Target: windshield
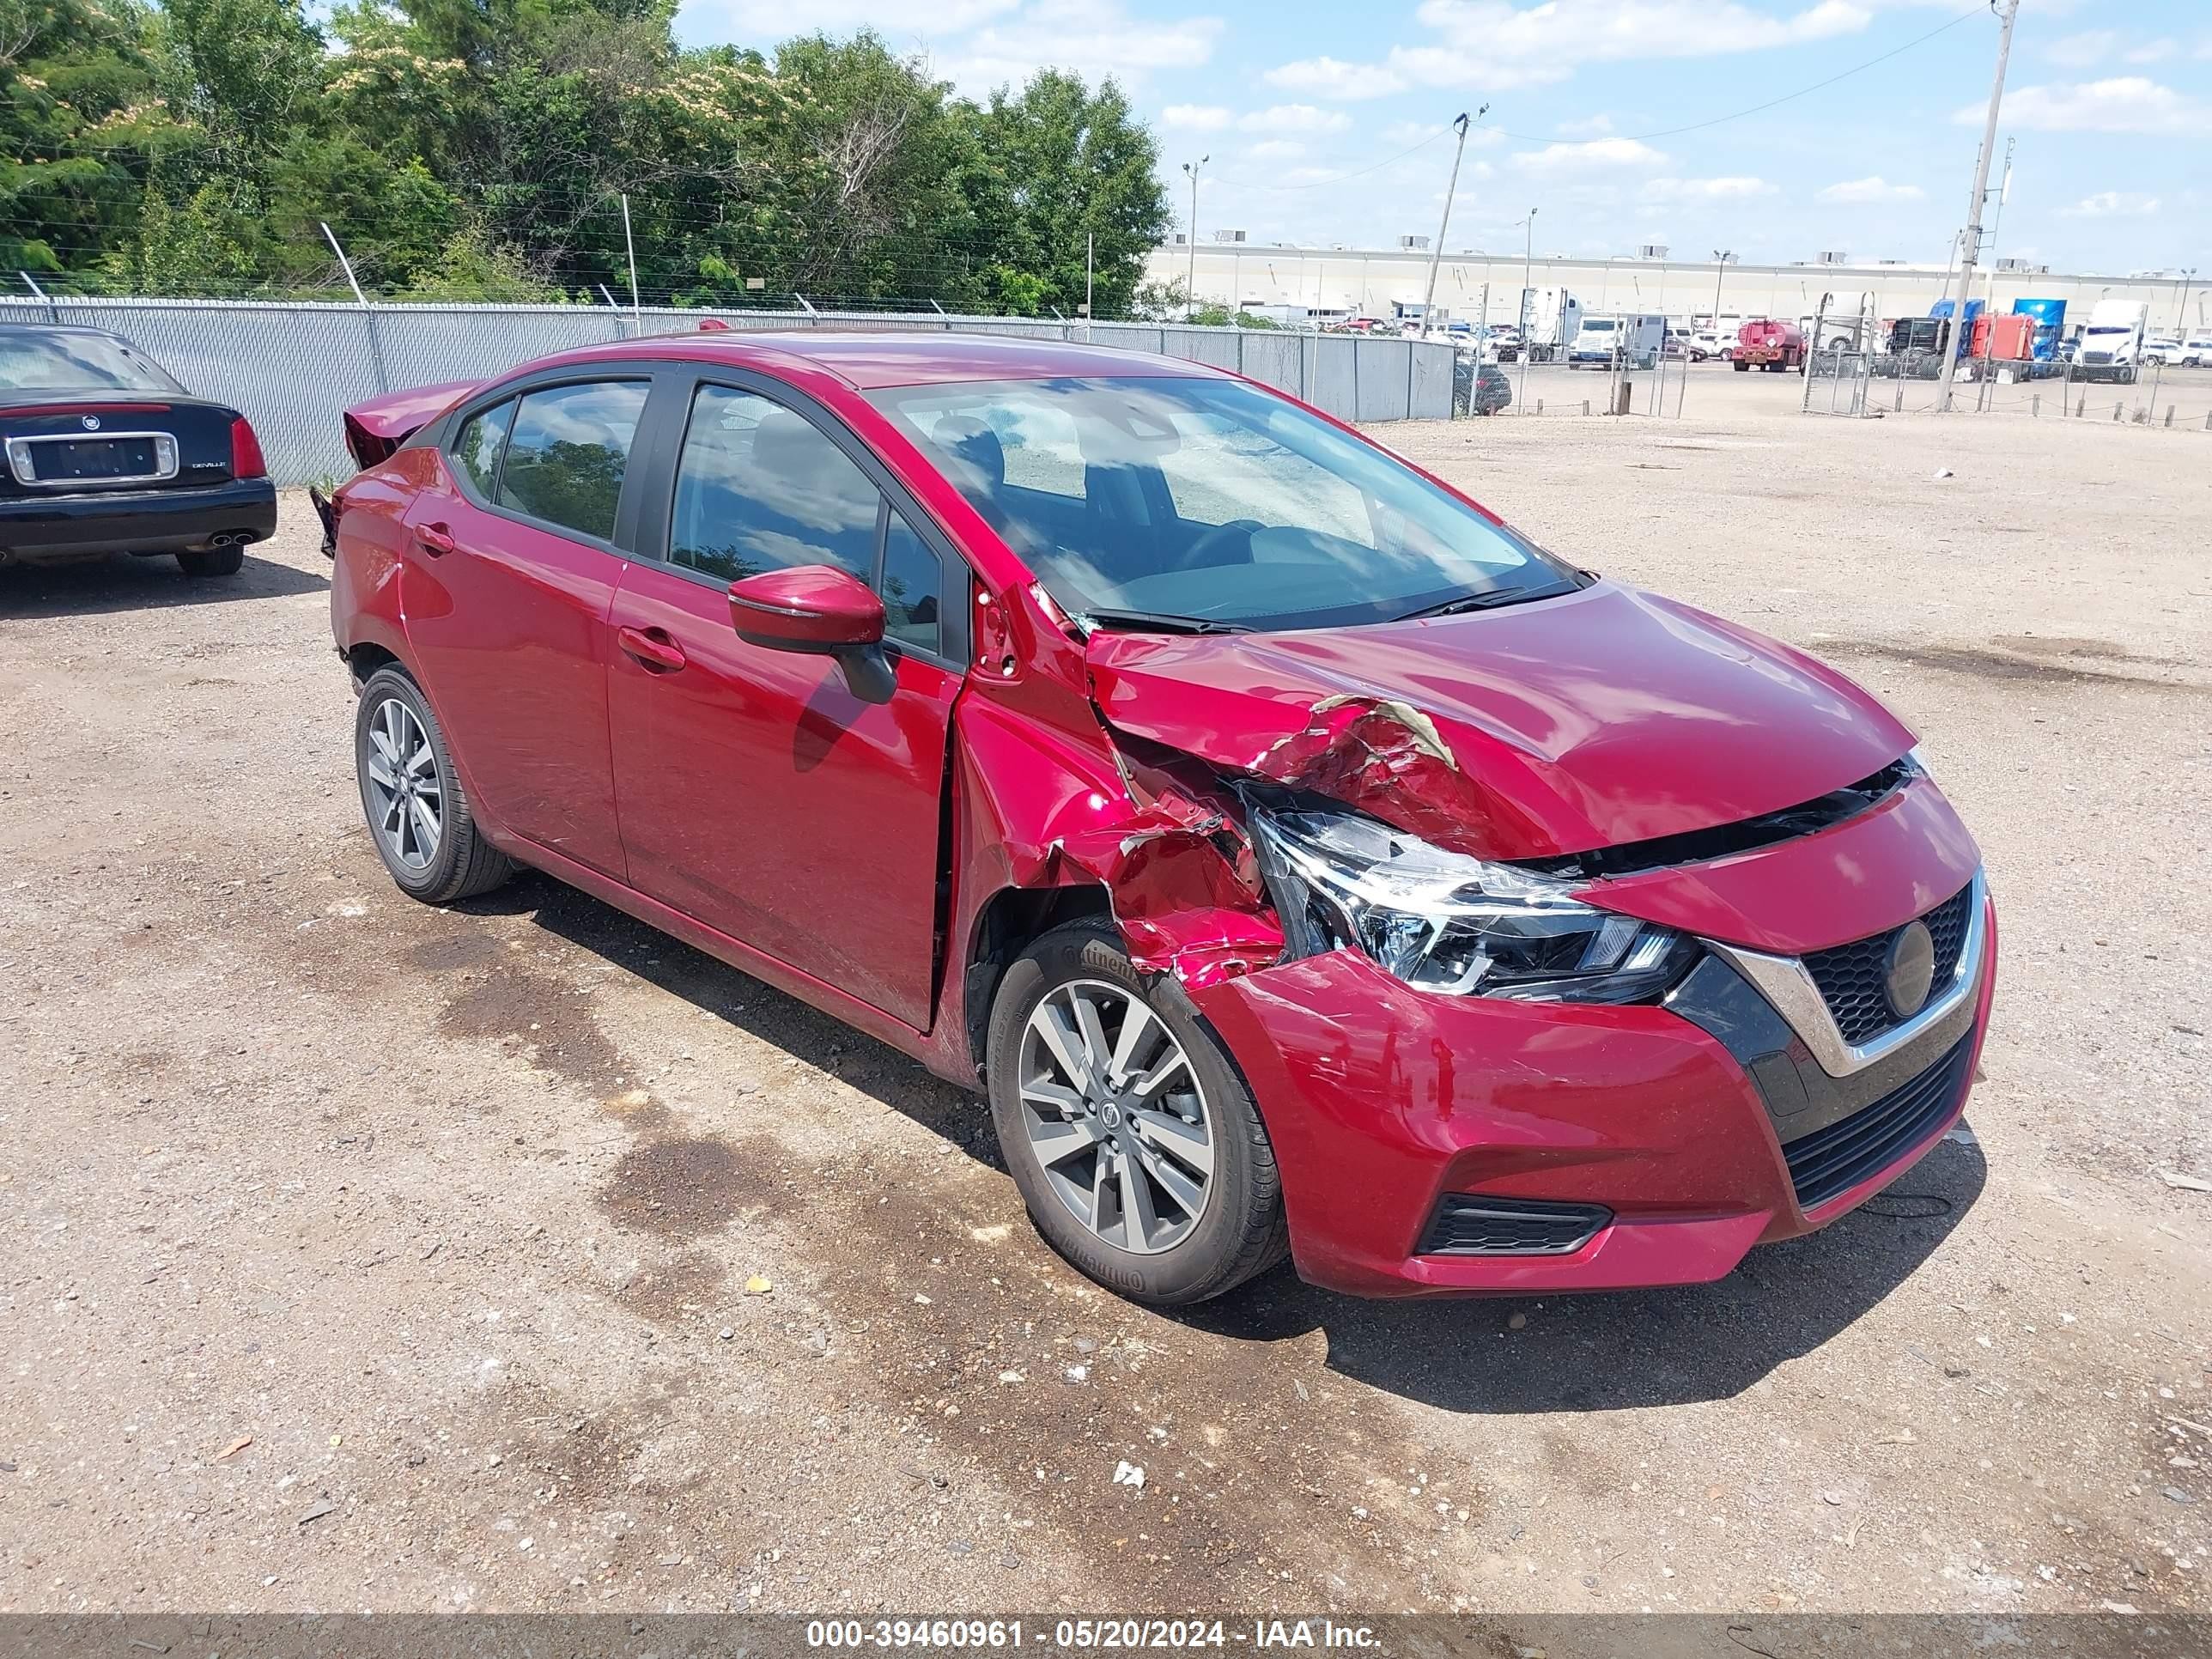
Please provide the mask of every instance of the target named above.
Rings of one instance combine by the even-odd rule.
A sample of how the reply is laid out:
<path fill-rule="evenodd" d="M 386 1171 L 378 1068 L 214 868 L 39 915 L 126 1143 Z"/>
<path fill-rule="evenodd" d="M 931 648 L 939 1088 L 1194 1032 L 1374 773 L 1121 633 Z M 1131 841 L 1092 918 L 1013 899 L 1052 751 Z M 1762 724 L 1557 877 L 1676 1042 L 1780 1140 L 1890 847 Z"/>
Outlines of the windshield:
<path fill-rule="evenodd" d="M 0 390 L 117 390 L 178 392 L 183 388 L 163 371 L 124 343 L 94 333 L 12 331 L 0 331 Z"/>
<path fill-rule="evenodd" d="M 2128 334 L 2133 332 L 2132 325 L 2092 325 L 2086 331 L 2088 335 L 2101 335 Z"/>
<path fill-rule="evenodd" d="M 1586 319 L 1580 324 L 1582 332 L 1595 332 L 1611 331 L 1618 326 L 1614 321 L 1608 319 Z"/>
<path fill-rule="evenodd" d="M 1063 609 L 1111 624 L 1199 623 L 1267 630 L 1389 621 L 1456 600 L 1496 604 L 1566 592 L 1578 584 L 1572 572 L 1383 453 L 1290 402 L 1245 384 L 1194 378 L 1118 378 L 952 384 L 888 389 L 869 393 L 1026 562 Z"/>

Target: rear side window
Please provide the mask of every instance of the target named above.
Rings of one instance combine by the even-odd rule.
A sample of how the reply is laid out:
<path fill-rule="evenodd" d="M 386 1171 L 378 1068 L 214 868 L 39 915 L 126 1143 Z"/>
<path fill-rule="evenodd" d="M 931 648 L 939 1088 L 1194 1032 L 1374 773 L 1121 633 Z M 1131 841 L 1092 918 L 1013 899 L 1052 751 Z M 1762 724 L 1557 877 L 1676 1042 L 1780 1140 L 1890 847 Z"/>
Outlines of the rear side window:
<path fill-rule="evenodd" d="M 697 392 L 678 468 L 669 556 L 672 562 L 730 582 L 773 569 L 823 562 L 839 567 L 867 581 L 873 576 L 880 494 L 874 484 L 847 454 L 803 416 L 765 398 L 732 388 L 707 386 Z"/>
<path fill-rule="evenodd" d="M 611 539 L 627 460 L 649 388 L 641 380 L 560 386 L 526 393 L 514 418 L 503 465 L 499 470 L 496 501 L 515 511 L 597 539 Z"/>
<path fill-rule="evenodd" d="M 499 461 L 515 413 L 515 401 L 512 399 L 471 416 L 463 426 L 452 447 L 453 462 L 480 494 L 490 500 L 497 480 Z"/>

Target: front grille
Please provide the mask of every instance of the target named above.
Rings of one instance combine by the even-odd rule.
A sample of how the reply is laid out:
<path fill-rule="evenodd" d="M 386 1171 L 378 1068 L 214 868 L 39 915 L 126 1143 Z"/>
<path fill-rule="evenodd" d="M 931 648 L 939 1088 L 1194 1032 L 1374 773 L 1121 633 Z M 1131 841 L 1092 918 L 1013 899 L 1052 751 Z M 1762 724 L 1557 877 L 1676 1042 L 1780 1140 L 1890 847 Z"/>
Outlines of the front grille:
<path fill-rule="evenodd" d="M 1419 1255 L 1552 1255 L 1570 1254 L 1581 1249 L 1611 1220 L 1611 1212 L 1601 1206 L 1496 1198 L 1480 1195 L 1447 1194 L 1439 1203 L 1416 1251 Z"/>
<path fill-rule="evenodd" d="M 2091 351 L 2082 354 L 2081 361 L 2087 364 L 2109 364 L 2113 359 L 2114 353 L 2107 351 Z"/>
<path fill-rule="evenodd" d="M 1845 1042 L 1856 1047 L 1900 1023 L 1888 1000 L 1884 982 L 1889 950 L 1899 928 L 1807 956 L 1802 958 Z M 1955 973 L 1966 933 L 1972 889 L 1971 884 L 1923 916 L 1934 945 L 1934 970 L 1930 998 L 1939 994 Z"/>
<path fill-rule="evenodd" d="M 1961 1097 L 1972 1040 L 1970 1033 L 1931 1066 L 1894 1091 L 1839 1121 L 1786 1145 L 1784 1149 L 1800 1209 L 1811 1210 L 1873 1176 L 1929 1133 L 1948 1115 Z"/>

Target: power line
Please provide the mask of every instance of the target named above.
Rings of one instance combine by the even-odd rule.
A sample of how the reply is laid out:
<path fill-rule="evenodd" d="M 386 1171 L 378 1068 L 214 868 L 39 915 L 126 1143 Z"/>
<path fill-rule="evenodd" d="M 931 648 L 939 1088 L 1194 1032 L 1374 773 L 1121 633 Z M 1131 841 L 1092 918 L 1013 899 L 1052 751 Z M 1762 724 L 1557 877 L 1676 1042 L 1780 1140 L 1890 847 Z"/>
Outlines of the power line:
<path fill-rule="evenodd" d="M 1985 7 L 1979 5 L 1893 49 L 1799 89 L 1738 111 L 1680 126 L 1637 134 L 1606 135 L 1626 142 L 1640 142 L 1702 131 L 1765 112 L 1832 86 L 1906 52 L 1984 13 Z M 1518 142 L 1559 143 L 1558 135 L 1540 136 L 1491 129 Z"/>

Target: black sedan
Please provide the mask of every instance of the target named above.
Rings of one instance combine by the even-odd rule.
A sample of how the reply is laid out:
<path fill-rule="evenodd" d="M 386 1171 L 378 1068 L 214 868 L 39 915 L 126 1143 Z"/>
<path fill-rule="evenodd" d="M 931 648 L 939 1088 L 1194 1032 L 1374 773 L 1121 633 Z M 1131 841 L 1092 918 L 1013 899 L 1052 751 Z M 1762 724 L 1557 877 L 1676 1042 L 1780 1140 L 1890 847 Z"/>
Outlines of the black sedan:
<path fill-rule="evenodd" d="M 1512 403 L 1512 388 L 1508 378 L 1496 364 L 1478 362 L 1472 353 L 1462 351 L 1455 356 L 1454 401 L 1455 414 L 1486 416 L 1493 414 Z"/>
<path fill-rule="evenodd" d="M 0 566 L 95 557 L 117 550 L 143 556 L 175 555 L 187 576 L 222 577 L 240 570 L 244 545 L 270 538 L 276 526 L 276 498 L 258 439 L 246 418 L 232 408 L 196 397 L 125 340 L 100 330 L 56 325 L 0 325 Z"/>

